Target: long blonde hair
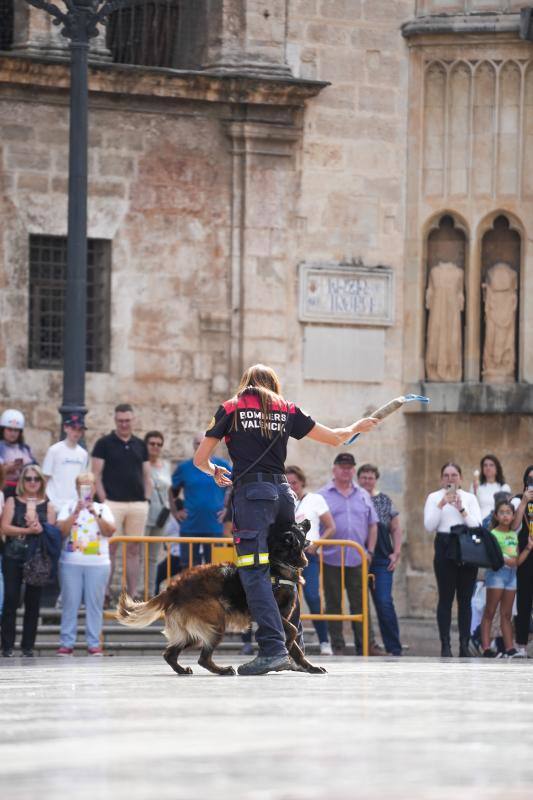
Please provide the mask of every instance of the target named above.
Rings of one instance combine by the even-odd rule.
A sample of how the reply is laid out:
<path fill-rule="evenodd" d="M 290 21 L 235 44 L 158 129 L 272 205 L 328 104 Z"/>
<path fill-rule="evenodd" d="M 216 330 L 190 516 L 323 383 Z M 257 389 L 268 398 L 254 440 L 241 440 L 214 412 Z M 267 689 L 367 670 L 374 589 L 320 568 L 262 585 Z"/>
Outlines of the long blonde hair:
<path fill-rule="evenodd" d="M 42 503 L 46 498 L 46 479 L 40 467 L 35 464 L 27 464 L 21 471 L 15 492 L 17 497 L 22 497 L 25 493 L 25 485 L 24 478 L 27 472 L 33 470 L 40 479 L 41 488 L 38 494 L 38 498 Z"/>
<path fill-rule="evenodd" d="M 281 393 L 281 383 L 275 371 L 269 366 L 260 363 L 247 368 L 242 376 L 234 399 L 248 395 L 254 395 L 259 399 L 261 410 L 261 418 L 260 423 L 262 435 L 271 439 L 272 433 L 268 425 L 268 415 L 274 404 L 287 405 Z M 236 426 L 237 415 L 235 415 L 235 425 Z"/>

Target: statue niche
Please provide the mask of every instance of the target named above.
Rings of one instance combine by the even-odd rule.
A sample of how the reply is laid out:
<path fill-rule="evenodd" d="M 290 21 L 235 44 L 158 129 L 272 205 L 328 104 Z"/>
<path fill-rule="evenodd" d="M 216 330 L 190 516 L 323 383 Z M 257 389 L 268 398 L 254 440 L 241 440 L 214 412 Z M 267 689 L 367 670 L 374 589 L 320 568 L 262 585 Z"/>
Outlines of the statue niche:
<path fill-rule="evenodd" d="M 491 383 L 509 383 L 515 381 L 516 359 L 516 318 L 518 302 L 518 277 L 516 272 L 508 263 L 500 262 L 493 265 L 486 273 L 486 280 L 482 285 L 484 307 L 485 335 L 483 353 L 483 381 Z"/>
<path fill-rule="evenodd" d="M 428 313 L 426 357 L 426 376 L 429 381 L 450 382 L 459 382 L 462 378 L 462 314 L 465 302 L 464 291 L 464 270 L 453 262 L 440 262 L 430 270 L 426 295 L 426 306 Z"/>
<path fill-rule="evenodd" d="M 490 229 L 483 235 L 481 245 L 482 281 L 481 285 L 483 306 L 481 318 L 481 370 L 483 382 L 496 384 L 511 383 L 517 379 L 518 345 L 518 314 L 520 283 L 521 237 L 518 231 L 512 227 L 508 218 L 503 214 L 496 217 Z"/>

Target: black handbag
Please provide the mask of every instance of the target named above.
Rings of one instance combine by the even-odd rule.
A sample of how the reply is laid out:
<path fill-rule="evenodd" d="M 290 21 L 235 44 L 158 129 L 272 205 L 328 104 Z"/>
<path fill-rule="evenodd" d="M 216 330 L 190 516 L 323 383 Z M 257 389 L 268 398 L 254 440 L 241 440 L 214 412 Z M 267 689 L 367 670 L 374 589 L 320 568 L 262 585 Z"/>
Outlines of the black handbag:
<path fill-rule="evenodd" d="M 158 488 L 154 486 L 155 491 L 156 491 L 160 501 L 162 507 L 156 519 L 155 523 L 156 527 L 162 529 L 165 525 L 170 515 L 170 509 L 164 505 L 164 500 L 163 502 L 162 496 Z"/>
<path fill-rule="evenodd" d="M 24 563 L 23 570 L 23 579 L 26 584 L 30 586 L 42 587 L 51 581 L 53 570 L 53 565 L 52 560 L 46 551 L 41 540 L 34 554 Z"/>
<path fill-rule="evenodd" d="M 497 541 L 491 533 L 482 527 L 470 528 L 464 525 L 452 526 L 449 535 L 455 538 L 456 546 L 455 559 L 459 564 L 491 569 L 496 571 L 504 565 L 502 553 Z"/>

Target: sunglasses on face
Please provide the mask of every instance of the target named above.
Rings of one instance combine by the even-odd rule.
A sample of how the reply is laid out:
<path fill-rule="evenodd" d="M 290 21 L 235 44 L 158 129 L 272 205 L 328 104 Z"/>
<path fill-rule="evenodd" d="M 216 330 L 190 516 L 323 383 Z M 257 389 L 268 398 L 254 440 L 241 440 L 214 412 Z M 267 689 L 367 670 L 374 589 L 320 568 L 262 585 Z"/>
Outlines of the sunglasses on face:
<path fill-rule="evenodd" d="M 41 478 L 40 477 L 28 476 L 24 476 L 24 481 L 27 482 L 41 482 Z"/>
<path fill-rule="evenodd" d="M 163 445 L 163 443 L 162 442 L 154 441 L 149 441 L 148 444 L 149 446 L 162 447 Z"/>

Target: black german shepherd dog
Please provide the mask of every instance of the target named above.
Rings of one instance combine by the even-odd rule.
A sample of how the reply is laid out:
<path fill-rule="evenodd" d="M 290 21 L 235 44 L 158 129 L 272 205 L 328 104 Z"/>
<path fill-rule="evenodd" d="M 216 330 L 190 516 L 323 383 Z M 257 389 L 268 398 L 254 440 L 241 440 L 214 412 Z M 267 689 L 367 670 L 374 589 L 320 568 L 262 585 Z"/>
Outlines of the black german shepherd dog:
<path fill-rule="evenodd" d="M 124 591 L 120 598 L 115 618 L 122 624 L 139 628 L 147 626 L 163 615 L 165 622 L 164 634 L 169 643 L 163 655 L 168 664 L 179 675 L 192 674 L 192 668 L 179 665 L 178 658 L 183 649 L 193 646 L 202 647 L 198 663 L 211 672 L 220 675 L 235 675 L 233 667 L 219 667 L 212 661 L 212 654 L 221 641 L 226 630 L 245 631 L 252 620 L 237 568 L 234 564 L 226 563 L 218 565 L 204 565 L 191 568 L 178 575 L 163 592 L 147 602 L 135 602 Z M 306 520 L 299 524 L 293 524 L 286 532 L 271 531 L 269 538 L 270 567 L 275 597 L 280 611 L 286 636 L 286 648 L 301 672 L 326 673 L 324 668 L 312 665 L 305 657 L 296 640 L 297 628 L 289 621 L 296 604 L 298 584 L 303 583 L 302 572 L 308 563 L 304 550 L 307 545 L 306 534 L 310 526 Z"/>

